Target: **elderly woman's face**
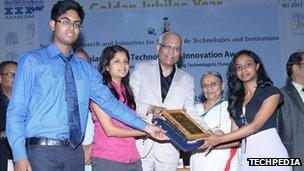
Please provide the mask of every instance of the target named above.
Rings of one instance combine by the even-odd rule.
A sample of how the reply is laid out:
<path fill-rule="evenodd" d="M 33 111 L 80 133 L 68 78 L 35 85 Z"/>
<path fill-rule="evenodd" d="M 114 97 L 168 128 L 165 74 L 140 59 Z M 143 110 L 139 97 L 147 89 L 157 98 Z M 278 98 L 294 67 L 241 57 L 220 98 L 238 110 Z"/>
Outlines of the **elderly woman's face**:
<path fill-rule="evenodd" d="M 223 89 L 223 86 L 220 80 L 220 79 L 215 76 L 211 74 L 207 75 L 202 79 L 201 86 L 203 93 L 203 94 L 207 99 L 208 100 L 217 100 L 221 97 Z"/>

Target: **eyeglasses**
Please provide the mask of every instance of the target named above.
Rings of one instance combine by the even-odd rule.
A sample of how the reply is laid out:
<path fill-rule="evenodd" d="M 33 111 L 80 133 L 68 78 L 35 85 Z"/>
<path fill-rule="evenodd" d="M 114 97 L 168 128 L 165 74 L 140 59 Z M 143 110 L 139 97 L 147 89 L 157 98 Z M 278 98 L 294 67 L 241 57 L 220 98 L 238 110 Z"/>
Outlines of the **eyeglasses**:
<path fill-rule="evenodd" d="M 172 45 L 167 45 L 160 43 L 160 44 L 165 50 L 169 51 L 173 51 L 175 53 L 179 53 L 181 50 L 181 48 L 170 46 Z"/>
<path fill-rule="evenodd" d="M 82 24 L 81 21 L 75 20 L 77 21 L 72 21 L 68 18 L 64 18 L 57 20 L 57 19 L 54 21 L 59 22 L 63 25 L 66 26 L 72 26 L 73 24 L 73 27 L 80 29 L 82 28 Z"/>
<path fill-rule="evenodd" d="M 11 73 L 1 74 L 2 76 L 6 76 L 11 79 L 15 78 L 16 73 L 15 73 L 9 72 Z"/>
<path fill-rule="evenodd" d="M 220 85 L 220 83 L 214 82 L 210 82 L 209 84 L 207 83 L 202 85 L 202 89 L 205 90 L 209 89 L 207 88 L 213 89 Z"/>
<path fill-rule="evenodd" d="M 243 65 L 238 65 L 240 64 L 235 65 L 235 69 L 236 71 L 240 71 L 244 69 L 247 69 L 245 70 L 253 68 L 254 64 L 255 63 L 249 62 L 245 62 L 245 64 Z"/>
<path fill-rule="evenodd" d="M 304 62 L 302 62 L 298 64 L 301 68 L 302 65 L 304 65 Z"/>

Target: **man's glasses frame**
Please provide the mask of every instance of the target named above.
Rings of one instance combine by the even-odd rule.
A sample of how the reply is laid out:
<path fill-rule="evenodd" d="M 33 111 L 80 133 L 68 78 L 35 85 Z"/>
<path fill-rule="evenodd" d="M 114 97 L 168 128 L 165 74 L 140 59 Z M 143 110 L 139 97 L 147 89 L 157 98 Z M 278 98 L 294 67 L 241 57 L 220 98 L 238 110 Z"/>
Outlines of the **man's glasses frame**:
<path fill-rule="evenodd" d="M 161 47 L 163 47 L 165 50 L 170 51 L 172 50 L 174 53 L 179 53 L 181 50 L 181 48 L 174 47 L 170 45 L 166 45 L 162 43 L 159 43 Z"/>
<path fill-rule="evenodd" d="M 1 74 L 2 76 L 6 76 L 11 79 L 15 78 L 16 73 L 8 72 L 10 73 Z"/>
<path fill-rule="evenodd" d="M 73 27 L 80 29 L 82 29 L 82 22 L 78 20 L 74 21 L 72 21 L 68 18 L 64 18 L 60 19 L 56 19 L 53 21 L 61 23 L 63 25 L 69 27 L 67 26 L 72 26 L 73 24 Z"/>

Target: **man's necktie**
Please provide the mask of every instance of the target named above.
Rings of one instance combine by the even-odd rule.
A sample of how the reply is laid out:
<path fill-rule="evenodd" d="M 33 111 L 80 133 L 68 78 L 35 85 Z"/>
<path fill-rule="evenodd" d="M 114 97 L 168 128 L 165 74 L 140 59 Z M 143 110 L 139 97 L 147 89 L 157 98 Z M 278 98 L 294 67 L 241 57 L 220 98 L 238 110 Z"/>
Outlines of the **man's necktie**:
<path fill-rule="evenodd" d="M 304 91 L 304 86 L 302 89 L 303 93 Z"/>
<path fill-rule="evenodd" d="M 69 141 L 71 145 L 74 149 L 81 143 L 82 138 L 80 120 L 79 112 L 77 95 L 77 91 L 75 81 L 73 74 L 73 70 L 72 69 L 70 60 L 72 56 L 72 55 L 67 56 L 69 57 L 64 57 L 61 53 L 60 57 L 61 56 L 66 65 L 65 66 L 65 74 L 64 74 L 66 90 L 65 90 L 67 106 L 68 117 L 69 133 Z"/>

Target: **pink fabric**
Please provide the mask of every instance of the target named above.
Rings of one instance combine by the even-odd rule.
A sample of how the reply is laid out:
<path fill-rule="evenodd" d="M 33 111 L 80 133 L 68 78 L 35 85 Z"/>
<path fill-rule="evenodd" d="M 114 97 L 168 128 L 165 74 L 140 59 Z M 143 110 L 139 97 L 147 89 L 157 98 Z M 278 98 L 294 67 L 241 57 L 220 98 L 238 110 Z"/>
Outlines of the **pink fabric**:
<path fill-rule="evenodd" d="M 135 144 L 135 139 L 132 137 L 122 138 L 112 137 L 108 137 L 104 131 L 103 130 L 97 118 L 96 114 L 93 111 L 92 114 L 95 130 L 94 131 L 93 145 L 92 152 L 92 156 L 100 158 L 114 161 L 124 163 L 133 163 L 139 160 L 140 156 Z M 125 94 L 125 89 L 123 86 L 119 86 L 112 82 L 112 86 L 115 88 L 119 95 L 119 101 L 126 103 L 124 104 L 128 103 L 124 99 L 123 94 Z M 126 129 L 132 129 L 132 128 L 113 118 L 112 117 L 113 124 L 119 127 Z M 93 103 L 95 102 L 90 102 Z"/>

